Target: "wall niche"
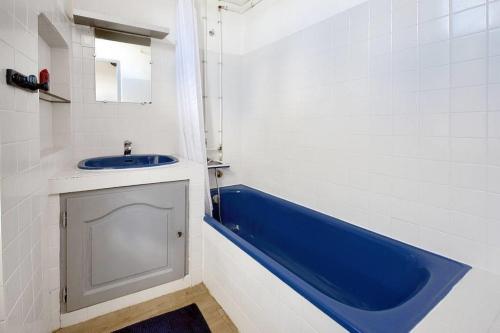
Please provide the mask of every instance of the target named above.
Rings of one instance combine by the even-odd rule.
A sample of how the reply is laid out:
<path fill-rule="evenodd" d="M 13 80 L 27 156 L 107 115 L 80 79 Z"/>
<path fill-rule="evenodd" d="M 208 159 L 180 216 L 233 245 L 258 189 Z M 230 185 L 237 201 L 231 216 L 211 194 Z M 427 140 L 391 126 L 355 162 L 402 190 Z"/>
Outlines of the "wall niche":
<path fill-rule="evenodd" d="M 48 18 L 43 12 L 38 16 L 38 31 L 39 35 L 38 44 L 38 58 L 39 70 L 48 69 L 50 78 L 48 91 L 39 90 L 39 96 L 40 102 L 39 106 L 40 114 L 40 142 L 41 158 L 70 146 L 71 142 L 71 119 L 70 88 L 71 84 L 70 77 L 70 48 L 63 36 L 57 28 Z"/>

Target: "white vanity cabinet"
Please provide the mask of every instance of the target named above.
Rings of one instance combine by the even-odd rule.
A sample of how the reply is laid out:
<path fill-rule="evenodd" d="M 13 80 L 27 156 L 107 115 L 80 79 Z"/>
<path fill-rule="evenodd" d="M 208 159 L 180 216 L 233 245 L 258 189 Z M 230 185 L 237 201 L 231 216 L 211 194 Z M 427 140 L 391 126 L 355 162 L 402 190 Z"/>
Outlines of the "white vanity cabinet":
<path fill-rule="evenodd" d="M 61 272 L 62 312 L 69 312 L 182 278 L 187 274 L 186 257 L 187 229 L 188 180 L 70 193 L 61 195 L 61 212 L 63 224 L 61 235 Z"/>

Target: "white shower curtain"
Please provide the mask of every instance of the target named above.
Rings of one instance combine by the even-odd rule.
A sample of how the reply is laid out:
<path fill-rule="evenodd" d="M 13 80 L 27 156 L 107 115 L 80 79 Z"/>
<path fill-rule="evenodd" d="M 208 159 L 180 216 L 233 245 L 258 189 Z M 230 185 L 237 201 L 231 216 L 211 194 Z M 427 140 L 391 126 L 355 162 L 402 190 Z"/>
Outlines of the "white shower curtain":
<path fill-rule="evenodd" d="M 211 215 L 212 207 L 210 196 L 206 153 L 204 124 L 200 62 L 200 52 L 198 38 L 197 15 L 193 0 L 177 0 L 177 7 L 176 34 L 176 73 L 177 95 L 177 105 L 180 130 L 180 153 L 182 157 L 200 163 L 204 165 L 205 179 L 205 212 Z"/>

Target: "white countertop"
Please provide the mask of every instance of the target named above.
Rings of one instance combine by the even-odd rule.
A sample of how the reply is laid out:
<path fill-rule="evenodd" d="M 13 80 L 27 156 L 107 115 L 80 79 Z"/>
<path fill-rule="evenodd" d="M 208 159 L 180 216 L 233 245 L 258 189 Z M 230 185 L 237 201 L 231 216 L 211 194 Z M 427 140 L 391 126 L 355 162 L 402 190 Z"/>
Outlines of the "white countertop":
<path fill-rule="evenodd" d="M 173 181 L 182 180 L 189 180 L 199 182 L 202 180 L 203 165 L 190 161 L 179 159 L 178 163 L 163 166 L 131 169 L 84 170 L 79 169 L 75 166 L 64 169 L 49 178 L 48 184 L 49 188 L 49 194 L 57 194 L 108 188 Z"/>

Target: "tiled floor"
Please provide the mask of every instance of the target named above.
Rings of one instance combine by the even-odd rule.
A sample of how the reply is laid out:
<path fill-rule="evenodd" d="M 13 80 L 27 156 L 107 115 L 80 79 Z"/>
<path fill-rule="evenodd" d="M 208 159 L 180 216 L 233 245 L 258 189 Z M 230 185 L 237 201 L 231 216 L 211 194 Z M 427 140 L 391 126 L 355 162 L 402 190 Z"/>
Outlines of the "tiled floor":
<path fill-rule="evenodd" d="M 175 310 L 182 307 L 193 303 L 197 304 L 213 333 L 229 333 L 238 332 L 237 329 L 221 307 L 209 293 L 206 287 L 202 284 L 167 295 L 136 305 L 104 315 L 80 324 L 60 329 L 54 333 L 99 333 L 110 332 L 161 314 Z"/>

